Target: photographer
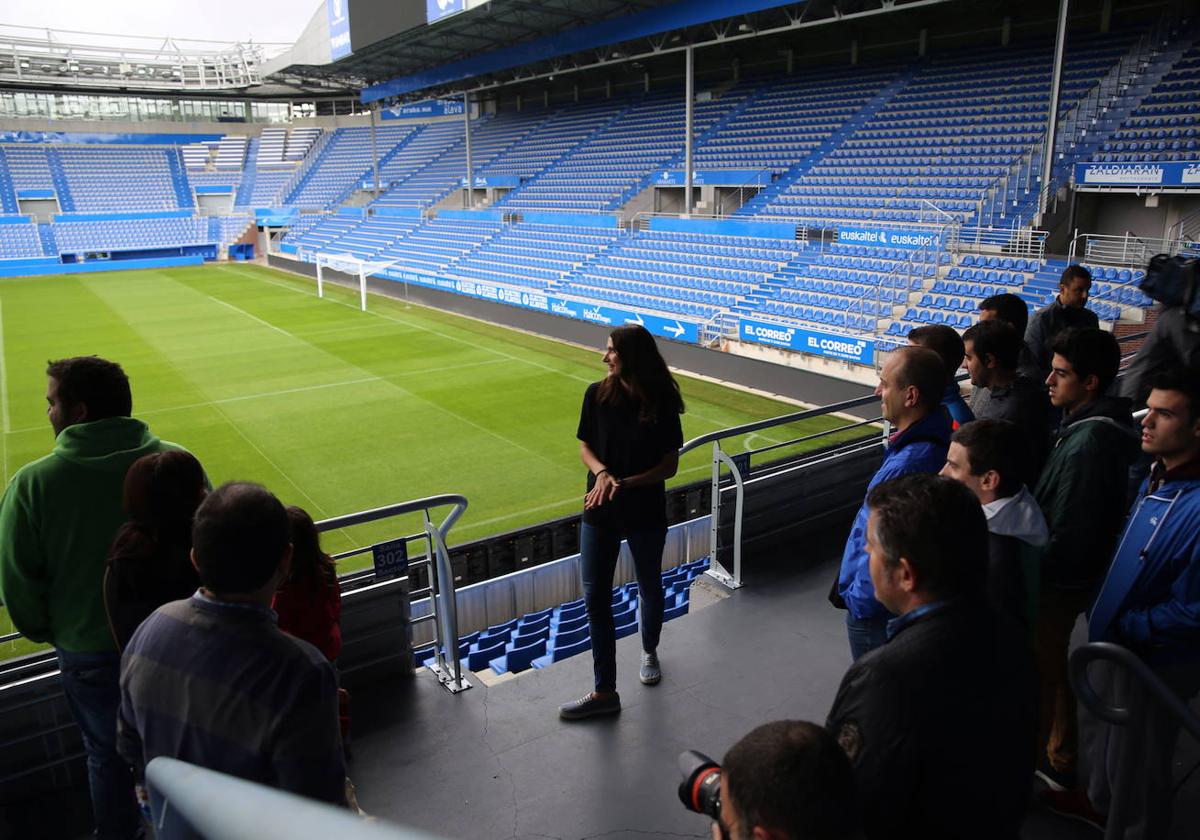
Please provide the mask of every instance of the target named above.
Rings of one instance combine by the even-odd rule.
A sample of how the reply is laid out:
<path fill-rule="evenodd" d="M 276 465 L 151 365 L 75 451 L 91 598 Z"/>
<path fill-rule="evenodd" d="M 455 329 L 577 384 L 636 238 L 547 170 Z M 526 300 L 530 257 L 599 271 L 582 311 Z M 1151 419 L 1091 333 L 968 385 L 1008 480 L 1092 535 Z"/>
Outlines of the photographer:
<path fill-rule="evenodd" d="M 845 754 L 827 730 L 810 722 L 782 720 L 764 724 L 749 732 L 728 751 L 721 768 L 699 753 L 689 752 L 680 757 L 686 773 L 679 792 L 687 808 L 713 817 L 712 836 L 716 840 L 851 840 L 859 836 L 853 774 Z"/>
<path fill-rule="evenodd" d="M 1121 384 L 1121 393 L 1132 400 L 1136 410 L 1144 407 L 1153 377 L 1164 370 L 1176 367 L 1200 368 L 1200 278 L 1197 271 L 1198 260 L 1160 255 L 1152 260 L 1140 287 L 1144 293 L 1161 303 L 1161 309 L 1157 321 L 1130 363 Z"/>

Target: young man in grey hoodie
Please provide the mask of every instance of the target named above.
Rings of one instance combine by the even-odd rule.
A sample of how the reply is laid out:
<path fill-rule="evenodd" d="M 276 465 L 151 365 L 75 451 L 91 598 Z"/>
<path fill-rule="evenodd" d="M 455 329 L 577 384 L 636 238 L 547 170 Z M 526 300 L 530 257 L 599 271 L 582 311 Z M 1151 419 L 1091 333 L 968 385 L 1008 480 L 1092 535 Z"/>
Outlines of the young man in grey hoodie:
<path fill-rule="evenodd" d="M 967 423 L 954 432 L 942 474 L 960 481 L 973 491 L 983 507 L 989 531 L 988 591 L 995 607 L 1031 633 L 1039 588 L 1038 556 L 1049 535 L 1045 518 L 1040 507 L 1023 482 L 1027 469 L 1024 462 L 1027 445 L 1023 431 L 1011 421 L 985 419 Z"/>

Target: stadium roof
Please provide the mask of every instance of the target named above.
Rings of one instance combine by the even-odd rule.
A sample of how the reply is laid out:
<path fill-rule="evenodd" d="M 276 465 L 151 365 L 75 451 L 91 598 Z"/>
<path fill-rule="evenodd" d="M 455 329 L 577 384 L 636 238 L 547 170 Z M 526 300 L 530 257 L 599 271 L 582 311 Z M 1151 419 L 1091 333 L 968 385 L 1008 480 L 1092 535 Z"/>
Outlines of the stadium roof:
<path fill-rule="evenodd" d="M 289 73 L 362 86 L 364 102 L 387 98 L 415 98 L 432 93 L 503 84 L 535 76 L 622 61 L 635 54 L 655 54 L 688 43 L 712 43 L 754 36 L 758 32 L 783 30 L 811 22 L 944 3 L 951 0 L 810 0 L 803 2 L 772 0 L 543 0 L 494 0 L 484 5 L 435 23 L 416 27 L 376 43 L 330 65 L 290 66 Z"/>

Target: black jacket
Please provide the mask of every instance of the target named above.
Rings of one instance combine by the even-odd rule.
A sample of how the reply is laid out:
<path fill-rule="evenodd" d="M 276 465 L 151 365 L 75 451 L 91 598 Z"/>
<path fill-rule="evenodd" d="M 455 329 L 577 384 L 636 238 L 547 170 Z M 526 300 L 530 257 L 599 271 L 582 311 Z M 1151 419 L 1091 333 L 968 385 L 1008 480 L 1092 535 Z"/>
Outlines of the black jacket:
<path fill-rule="evenodd" d="M 1102 396 L 1092 404 L 1066 418 L 1056 434 L 1053 446 L 1033 491 L 1049 525 L 1050 539 L 1043 550 L 1041 560 L 1042 584 L 1070 589 L 1092 589 L 1098 585 L 1112 558 L 1118 536 L 1127 516 L 1126 489 L 1129 466 L 1139 451 L 1140 437 L 1132 418 L 1130 400 L 1118 397 Z"/>
<path fill-rule="evenodd" d="M 1200 321 L 1190 317 L 1183 306 L 1162 309 L 1155 325 L 1138 350 L 1122 380 L 1121 393 L 1132 400 L 1136 410 L 1144 407 L 1154 375 L 1166 368 L 1179 365 L 1192 367 L 1200 365 Z"/>
<path fill-rule="evenodd" d="M 1036 686 L 1031 655 L 1022 634 L 979 601 L 958 601 L 913 621 L 882 647 L 859 659 L 844 676 L 826 725 L 850 756 L 855 773 L 866 838 L 1016 838 L 1030 798 L 1036 724 Z"/>
<path fill-rule="evenodd" d="M 1071 328 L 1097 328 L 1099 323 L 1097 314 L 1085 308 L 1064 307 L 1056 297 L 1050 305 L 1034 313 L 1029 322 L 1025 336 L 1025 341 L 1039 370 L 1042 382 L 1049 375 L 1052 358 L 1049 348 L 1053 338 L 1065 330 Z"/>

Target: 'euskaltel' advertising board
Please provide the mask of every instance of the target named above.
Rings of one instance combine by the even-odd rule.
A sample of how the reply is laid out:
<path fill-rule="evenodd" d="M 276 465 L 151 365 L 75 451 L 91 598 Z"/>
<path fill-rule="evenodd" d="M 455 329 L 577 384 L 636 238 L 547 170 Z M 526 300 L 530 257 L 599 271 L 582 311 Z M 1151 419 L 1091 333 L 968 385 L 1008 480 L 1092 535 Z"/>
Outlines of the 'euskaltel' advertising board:
<path fill-rule="evenodd" d="M 838 226 L 838 243 L 843 244 L 881 246 L 894 248 L 917 249 L 937 244 L 938 238 L 936 234 L 906 229 L 900 229 L 851 226 Z"/>

